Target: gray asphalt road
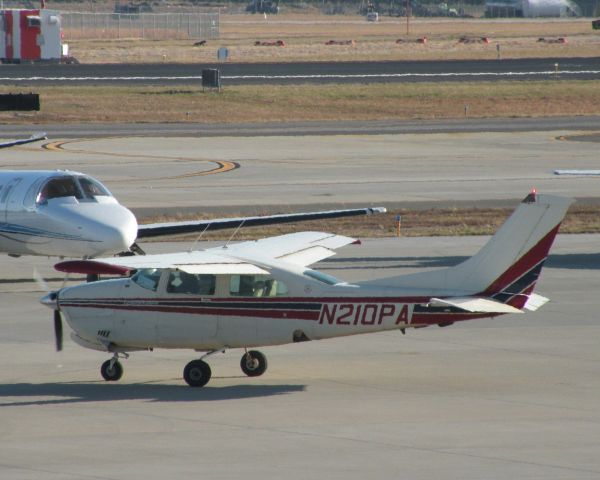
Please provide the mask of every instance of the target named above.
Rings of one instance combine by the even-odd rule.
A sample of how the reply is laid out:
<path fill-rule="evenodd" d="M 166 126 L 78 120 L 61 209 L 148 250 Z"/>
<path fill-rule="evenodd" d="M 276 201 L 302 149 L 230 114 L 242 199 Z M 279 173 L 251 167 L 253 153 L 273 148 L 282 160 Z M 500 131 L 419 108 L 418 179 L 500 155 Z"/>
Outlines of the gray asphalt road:
<path fill-rule="evenodd" d="M 170 85 L 195 83 L 201 80 L 203 68 L 219 68 L 223 85 L 257 84 L 344 83 L 446 81 L 473 81 L 563 79 L 600 79 L 600 57 L 585 58 L 559 58 L 525 59 L 426 61 L 264 63 L 180 64 L 100 64 L 78 65 L 7 65 L 0 68 L 0 81 L 6 84 L 121 84 L 125 83 Z"/>
<path fill-rule="evenodd" d="M 555 131 L 600 131 L 600 116 L 578 116 L 573 117 L 521 118 L 477 118 L 430 120 L 432 119 L 411 120 L 290 122 L 211 124 L 185 123 L 153 123 L 133 124 L 129 123 L 57 124 L 47 124 L 31 126 L 15 125 L 0 125 L 0 138 L 14 138 L 25 137 L 34 132 L 46 132 L 51 139 L 64 138 L 91 138 L 111 136 L 131 136 L 162 137 L 166 136 L 189 137 L 241 137 L 274 136 L 372 135 L 389 134 L 516 132 Z"/>
<path fill-rule="evenodd" d="M 92 479 L 237 478 L 327 478 L 345 480 L 373 478 L 524 480 L 592 480 L 600 477 L 600 415 L 597 405 L 600 392 L 600 355 L 596 292 L 600 279 L 599 235 L 561 236 L 540 281 L 539 291 L 553 300 L 536 313 L 476 321 L 447 328 L 433 327 L 406 333 L 392 332 L 263 349 L 269 359 L 269 371 L 262 377 L 250 379 L 239 373 L 239 350 L 210 358 L 214 377 L 206 388 L 195 390 L 185 386 L 180 370 L 196 353 L 189 351 L 160 351 L 133 354 L 125 363 L 125 378 L 113 385 L 100 380 L 98 368 L 107 355 L 82 349 L 67 339 L 62 354 L 54 353 L 51 311 L 36 303 L 41 292 L 23 291 L 23 285 L 1 285 L 4 311 L 0 323 L 0 476 L 12 480 L 88 478 Z M 391 275 L 452 264 L 473 253 L 486 239 L 469 237 L 459 239 L 389 239 L 365 241 L 361 247 L 348 247 L 322 266 L 330 273 L 348 279 Z M 8 275 L 25 276 L 24 262 L 6 258 L 2 268 Z"/>

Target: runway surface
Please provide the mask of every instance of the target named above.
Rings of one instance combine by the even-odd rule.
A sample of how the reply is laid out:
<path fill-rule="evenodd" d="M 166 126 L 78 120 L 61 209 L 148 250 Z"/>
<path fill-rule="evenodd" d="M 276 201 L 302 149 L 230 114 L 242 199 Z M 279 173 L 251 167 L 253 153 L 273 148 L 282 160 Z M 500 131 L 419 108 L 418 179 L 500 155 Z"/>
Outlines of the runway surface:
<path fill-rule="evenodd" d="M 3 152 L 4 169 L 60 168 L 84 171 L 102 180 L 122 203 L 142 214 L 200 211 L 254 213 L 269 211 L 287 212 L 330 205 L 401 206 L 406 208 L 513 205 L 534 187 L 540 192 L 567 195 L 594 202 L 599 200 L 598 178 L 565 177 L 552 174 L 555 169 L 597 169 L 598 142 L 573 140 L 582 135 L 587 139 L 591 131 L 557 130 L 504 132 L 361 135 L 281 136 L 277 137 L 117 137 L 52 140 L 40 145 L 17 147 Z"/>
<path fill-rule="evenodd" d="M 367 478 L 456 479 L 591 480 L 600 477 L 600 415 L 597 404 L 600 393 L 600 330 L 597 314 L 597 287 L 600 283 L 599 235 L 561 236 L 539 284 L 539 291 L 553 300 L 536 313 L 471 322 L 446 328 L 431 327 L 401 335 L 400 331 L 263 349 L 269 360 L 269 371 L 262 377 L 250 379 L 240 374 L 238 350 L 210 358 L 214 377 L 204 389 L 189 389 L 181 378 L 183 365 L 197 355 L 190 351 L 159 351 L 133 354 L 124 364 L 125 377 L 117 384 L 101 382 L 98 368 L 107 355 L 82 349 L 67 339 L 63 353 L 54 353 L 51 312 L 36 302 L 41 292 L 23 291 L 21 285 L 1 285 L 3 306 L 0 341 L 0 474 L 10 480 L 87 478 L 94 479 L 289 478 L 363 479 Z M 485 237 L 366 240 L 362 246 L 348 247 L 322 266 L 329 272 L 349 280 L 397 274 L 452 264 L 475 252 Z M 29 261 L 3 259 L 3 272 L 23 277 Z M 163 244 L 159 250 L 174 248 Z"/>
<path fill-rule="evenodd" d="M 329 121 L 231 123 L 227 124 L 173 123 L 112 123 L 74 124 L 65 123 L 55 124 L 42 124 L 28 127 L 21 125 L 0 125 L 0 137 L 9 139 L 20 138 L 39 131 L 46 132 L 51 139 L 72 138 L 93 138 L 111 136 L 134 136 L 157 137 L 171 136 L 188 137 L 228 137 L 289 136 L 366 135 L 425 133 L 467 133 L 549 131 L 600 131 L 600 116 L 578 116 L 572 117 L 522 118 L 479 118 L 396 120 L 391 119 L 375 121 L 363 120 Z"/>
<path fill-rule="evenodd" d="M 482 60 L 393 61 L 379 62 L 315 62 L 259 63 L 181 64 L 99 64 L 65 65 L 5 65 L 0 70 L 0 81 L 9 84 L 123 84 L 172 85 L 201 82 L 203 68 L 217 68 L 221 71 L 222 85 L 260 84 L 337 83 L 471 81 L 566 79 L 590 80 L 600 78 L 600 57 L 585 58 L 549 58 Z"/>

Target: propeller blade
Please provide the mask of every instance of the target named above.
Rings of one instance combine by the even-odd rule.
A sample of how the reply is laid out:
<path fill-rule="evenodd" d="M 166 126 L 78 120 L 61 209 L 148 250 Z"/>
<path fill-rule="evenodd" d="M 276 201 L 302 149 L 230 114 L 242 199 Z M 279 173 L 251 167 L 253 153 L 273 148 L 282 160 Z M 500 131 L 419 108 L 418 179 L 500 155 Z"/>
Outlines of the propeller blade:
<path fill-rule="evenodd" d="M 56 345 L 56 350 L 61 351 L 63 347 L 63 336 L 62 317 L 60 311 L 56 310 L 54 312 L 54 325 Z"/>
<path fill-rule="evenodd" d="M 38 287 L 41 291 L 50 292 L 50 288 L 48 284 L 43 277 L 34 266 L 33 273 L 33 278 L 36 283 Z"/>

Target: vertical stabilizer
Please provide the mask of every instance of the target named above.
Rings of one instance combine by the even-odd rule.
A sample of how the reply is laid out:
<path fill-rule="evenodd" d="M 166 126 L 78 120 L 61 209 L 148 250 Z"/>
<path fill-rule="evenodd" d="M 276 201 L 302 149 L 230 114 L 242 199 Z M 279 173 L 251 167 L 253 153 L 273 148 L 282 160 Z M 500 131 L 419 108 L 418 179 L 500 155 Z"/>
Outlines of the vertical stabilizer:
<path fill-rule="evenodd" d="M 532 193 L 525 198 L 518 207 L 496 233 L 479 252 L 459 265 L 445 269 L 384 279 L 368 283 L 398 287 L 415 288 L 440 291 L 452 295 L 477 295 L 493 299 L 522 309 L 534 287 L 548 253 L 569 206 L 574 201 L 568 198 L 548 195 L 539 195 Z"/>

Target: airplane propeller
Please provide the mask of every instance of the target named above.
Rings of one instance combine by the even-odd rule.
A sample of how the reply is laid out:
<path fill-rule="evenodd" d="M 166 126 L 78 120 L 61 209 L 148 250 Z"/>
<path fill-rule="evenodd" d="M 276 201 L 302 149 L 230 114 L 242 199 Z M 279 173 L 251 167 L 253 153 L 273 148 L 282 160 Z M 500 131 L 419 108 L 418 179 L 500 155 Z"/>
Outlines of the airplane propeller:
<path fill-rule="evenodd" d="M 55 334 L 56 350 L 57 352 L 62 351 L 63 345 L 63 338 L 62 315 L 60 310 L 56 309 L 54 312 L 54 326 Z"/>
<path fill-rule="evenodd" d="M 56 350 L 58 352 L 62 351 L 63 347 L 63 335 L 62 312 L 61 314 L 58 298 L 60 290 L 55 291 L 51 291 L 49 285 L 40 273 L 34 268 L 33 273 L 33 277 L 39 288 L 44 291 L 49 292 L 39 301 L 44 305 L 54 310 L 53 318 Z M 62 288 L 65 286 L 68 279 L 68 273 L 63 280 Z"/>
<path fill-rule="evenodd" d="M 59 291 L 54 291 L 49 293 L 40 300 L 40 303 L 54 310 L 53 318 L 54 326 L 55 339 L 56 351 L 61 351 L 63 347 L 63 337 L 62 312 L 61 314 L 58 298 Z"/>

